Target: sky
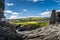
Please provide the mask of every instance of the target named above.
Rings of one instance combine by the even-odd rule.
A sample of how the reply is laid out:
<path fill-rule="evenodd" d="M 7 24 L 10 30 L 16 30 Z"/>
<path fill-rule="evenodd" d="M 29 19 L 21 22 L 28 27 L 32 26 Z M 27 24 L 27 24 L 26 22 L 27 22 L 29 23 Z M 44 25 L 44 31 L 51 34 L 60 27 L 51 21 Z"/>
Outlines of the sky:
<path fill-rule="evenodd" d="M 5 0 L 5 8 L 4 15 L 5 15 L 7 19 L 16 19 L 20 18 L 33 17 L 50 17 L 51 13 L 52 10 L 55 9 L 58 11 L 60 11 L 60 0 Z"/>

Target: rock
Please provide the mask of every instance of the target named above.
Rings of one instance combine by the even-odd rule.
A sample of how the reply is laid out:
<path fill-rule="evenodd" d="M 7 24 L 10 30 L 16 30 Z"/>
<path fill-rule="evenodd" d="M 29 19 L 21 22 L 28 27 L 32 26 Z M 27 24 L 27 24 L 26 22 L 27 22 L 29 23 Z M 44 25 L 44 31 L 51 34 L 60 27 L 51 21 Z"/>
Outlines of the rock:
<path fill-rule="evenodd" d="M 56 10 L 54 10 L 56 9 L 52 10 L 50 21 L 50 24 L 55 24 L 57 20 L 56 14 Z"/>
<path fill-rule="evenodd" d="M 60 40 L 60 26 L 52 25 L 42 28 L 39 28 L 28 33 L 23 36 L 23 39 L 26 40 Z"/>
<path fill-rule="evenodd" d="M 21 27 L 20 26 L 19 31 L 29 31 L 29 29 L 25 27 Z"/>
<path fill-rule="evenodd" d="M 5 0 L 0 0 L 0 40 L 21 40 L 17 38 L 19 38 L 19 37 L 16 33 L 16 31 L 14 27 L 14 25 L 12 25 L 5 19 L 4 12 L 5 4 Z"/>
<path fill-rule="evenodd" d="M 53 9 L 51 14 L 51 18 L 50 19 L 49 24 L 54 24 L 58 22 L 59 22 L 60 25 L 60 11 L 57 12 L 55 9 Z"/>

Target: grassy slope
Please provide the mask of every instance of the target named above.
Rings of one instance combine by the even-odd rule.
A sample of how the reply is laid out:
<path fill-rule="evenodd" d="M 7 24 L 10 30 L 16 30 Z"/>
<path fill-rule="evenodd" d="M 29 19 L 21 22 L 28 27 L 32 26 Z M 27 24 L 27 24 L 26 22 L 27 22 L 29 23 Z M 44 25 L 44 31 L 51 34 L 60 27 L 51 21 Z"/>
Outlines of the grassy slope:
<path fill-rule="evenodd" d="M 25 25 L 23 26 L 26 27 L 32 30 L 36 29 L 37 28 L 45 27 L 49 25 L 49 23 L 47 22 L 11 22 L 11 24 L 21 25 Z"/>
<path fill-rule="evenodd" d="M 37 22 L 11 22 L 9 23 L 18 25 L 20 24 L 21 25 L 26 25 L 31 24 L 29 25 L 36 24 L 40 24 L 42 26 L 46 26 L 50 24 L 47 22 L 39 22 L 41 23 Z"/>

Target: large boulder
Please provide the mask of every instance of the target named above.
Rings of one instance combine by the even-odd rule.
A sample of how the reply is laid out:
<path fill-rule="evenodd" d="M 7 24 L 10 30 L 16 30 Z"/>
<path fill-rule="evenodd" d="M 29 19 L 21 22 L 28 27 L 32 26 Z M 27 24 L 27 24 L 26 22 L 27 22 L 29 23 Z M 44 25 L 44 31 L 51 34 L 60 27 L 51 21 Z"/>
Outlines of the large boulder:
<path fill-rule="evenodd" d="M 43 28 L 39 28 L 28 33 L 24 35 L 23 39 L 26 40 L 60 40 L 60 25 L 51 25 Z"/>

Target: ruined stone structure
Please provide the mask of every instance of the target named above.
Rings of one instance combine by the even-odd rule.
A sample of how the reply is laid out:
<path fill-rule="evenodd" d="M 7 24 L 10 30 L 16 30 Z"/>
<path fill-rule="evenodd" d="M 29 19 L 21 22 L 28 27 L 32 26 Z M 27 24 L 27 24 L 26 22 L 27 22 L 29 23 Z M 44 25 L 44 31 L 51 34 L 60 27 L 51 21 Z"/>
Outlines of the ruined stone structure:
<path fill-rule="evenodd" d="M 5 20 L 4 12 L 5 4 L 4 5 L 5 0 L 0 0 L 0 40 L 17 40 L 18 37 L 15 31 L 14 25 L 11 25 L 9 22 Z"/>
<path fill-rule="evenodd" d="M 6 0 L 0 0 L 0 21 L 4 20 L 5 19 L 4 12 L 4 7 L 5 9 L 4 1 Z"/>
<path fill-rule="evenodd" d="M 52 10 L 52 12 L 50 20 L 50 24 L 52 24 L 59 23 L 60 21 L 60 12 L 55 11 L 57 10 Z"/>

